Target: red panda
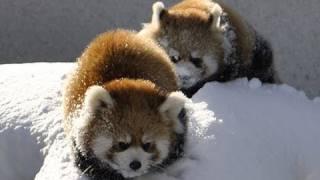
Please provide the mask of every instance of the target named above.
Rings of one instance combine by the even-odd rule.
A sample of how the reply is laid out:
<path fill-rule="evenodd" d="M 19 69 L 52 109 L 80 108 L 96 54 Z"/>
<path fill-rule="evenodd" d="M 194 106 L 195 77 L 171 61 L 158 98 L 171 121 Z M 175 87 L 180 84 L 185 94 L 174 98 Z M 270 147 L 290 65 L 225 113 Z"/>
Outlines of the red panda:
<path fill-rule="evenodd" d="M 93 179 L 123 179 L 136 177 L 171 164 L 182 155 L 186 129 L 186 122 L 184 116 L 184 103 L 189 100 L 178 90 L 177 77 L 172 64 L 168 56 L 153 40 L 141 36 L 134 32 L 123 30 L 115 30 L 115 31 L 103 33 L 93 40 L 78 59 L 76 70 L 68 78 L 64 92 L 64 129 L 67 137 L 71 139 L 76 163 L 82 172 Z"/>
<path fill-rule="evenodd" d="M 273 53 L 270 44 L 261 36 L 233 10 L 221 2 L 217 2 L 210 0 L 184 0 L 166 10 L 162 2 L 158 2 L 153 5 L 153 13 L 151 22 L 145 25 L 139 34 L 156 39 L 169 55 L 174 63 L 179 75 L 179 86 L 187 96 L 191 97 L 194 94 L 207 82 L 212 81 L 226 82 L 240 77 L 257 78 L 266 83 L 274 83 L 278 81 L 275 73 L 273 62 Z"/>

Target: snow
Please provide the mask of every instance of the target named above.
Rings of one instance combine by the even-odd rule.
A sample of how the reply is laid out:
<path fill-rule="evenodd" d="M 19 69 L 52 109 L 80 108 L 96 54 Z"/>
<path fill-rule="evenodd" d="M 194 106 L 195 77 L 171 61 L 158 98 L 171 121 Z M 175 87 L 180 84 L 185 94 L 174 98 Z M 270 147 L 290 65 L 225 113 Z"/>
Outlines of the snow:
<path fill-rule="evenodd" d="M 249 81 L 245 79 L 239 79 L 228 83 L 210 83 L 200 90 L 193 99 L 193 103 L 187 104 L 186 108 L 190 117 L 188 139 L 185 158 L 178 162 L 161 174 L 155 174 L 138 179 L 169 180 L 192 180 L 196 179 L 211 180 L 232 180 L 236 179 L 243 180 L 253 179 L 266 180 L 320 180 L 320 174 L 320 110 L 320 98 L 308 99 L 304 93 L 288 85 L 262 85 L 260 81 L 256 79 Z M 18 180 L 25 179 L 48 180 L 52 179 L 69 180 L 82 180 L 86 179 L 73 165 L 69 147 L 62 130 L 61 123 L 62 118 L 61 99 L 61 89 L 66 75 L 75 64 L 69 63 L 32 63 L 34 64 L 11 65 L 0 65 L 0 172 L 2 180 Z"/>
<path fill-rule="evenodd" d="M 195 84 L 202 79 L 202 69 L 198 68 L 197 68 L 189 61 L 180 61 L 174 64 L 174 66 L 179 78 L 178 77 L 179 86 L 182 87 L 188 88 Z"/>

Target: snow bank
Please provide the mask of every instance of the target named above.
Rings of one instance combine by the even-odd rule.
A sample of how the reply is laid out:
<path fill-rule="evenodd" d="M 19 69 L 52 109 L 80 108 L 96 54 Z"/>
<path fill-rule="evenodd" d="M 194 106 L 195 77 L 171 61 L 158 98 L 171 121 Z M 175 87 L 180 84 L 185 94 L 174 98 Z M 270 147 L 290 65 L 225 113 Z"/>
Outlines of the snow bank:
<path fill-rule="evenodd" d="M 69 70 L 72 64 L 44 64 L 39 63 L 35 64 L 13 65 L 0 65 L 0 144 L 0 169 L 1 179 L 6 180 L 19 180 L 23 179 L 28 180 L 34 179 L 34 177 L 41 167 L 45 158 L 48 154 L 49 148 L 51 151 L 51 145 L 56 142 L 62 131 L 60 126 L 61 116 L 61 83 L 65 73 Z"/>
<path fill-rule="evenodd" d="M 177 163 L 163 173 L 141 178 L 141 179 L 168 180 L 192 180 L 196 179 L 211 180 L 215 179 L 232 180 L 236 179 L 245 180 L 249 179 L 270 180 L 316 180 L 320 179 L 320 130 L 320 103 L 319 98 L 310 101 L 304 94 L 287 85 L 262 85 L 258 80 L 254 79 L 249 82 L 245 79 L 240 79 L 233 82 L 223 84 L 215 83 L 207 84 L 193 99 L 194 103 L 187 104 L 190 119 L 189 141 L 187 145 L 186 158 Z M 84 179 L 73 165 L 69 148 L 62 132 L 61 121 L 62 117 L 61 108 L 61 87 L 66 73 L 72 68 L 73 64 L 47 64 L 37 63 L 35 64 L 13 65 L 0 65 L 0 72 L 0 169 L 1 179 L 6 180 L 34 179 L 38 180 L 51 179 L 69 180 Z"/>

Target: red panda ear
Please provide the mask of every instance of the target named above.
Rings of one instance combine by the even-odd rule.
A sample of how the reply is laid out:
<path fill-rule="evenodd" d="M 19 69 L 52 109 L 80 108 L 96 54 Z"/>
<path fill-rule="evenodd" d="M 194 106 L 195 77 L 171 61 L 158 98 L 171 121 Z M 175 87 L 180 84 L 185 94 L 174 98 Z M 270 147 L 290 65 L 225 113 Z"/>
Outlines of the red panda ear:
<path fill-rule="evenodd" d="M 114 103 L 112 98 L 107 90 L 100 86 L 95 85 L 88 88 L 85 94 L 84 108 L 91 113 L 95 112 L 97 108 L 102 107 L 108 108 L 113 106 Z"/>
<path fill-rule="evenodd" d="M 181 92 L 174 92 L 170 93 L 166 100 L 160 106 L 159 110 L 163 117 L 168 120 L 173 121 L 175 130 L 175 132 L 180 134 L 184 132 L 184 126 L 179 118 L 179 115 L 180 113 L 183 109 L 186 102 L 191 101 Z"/>
<path fill-rule="evenodd" d="M 165 15 L 168 13 L 166 9 L 165 8 L 164 4 L 161 2 L 157 2 L 153 4 L 152 9 L 153 13 L 152 15 L 152 19 L 150 23 L 144 23 L 142 24 L 143 26 L 142 30 L 139 33 L 139 35 L 141 35 L 145 37 L 150 37 L 155 38 L 155 32 L 159 31 L 161 26 L 161 21 L 163 21 Z"/>
<path fill-rule="evenodd" d="M 158 1 L 159 2 L 155 2 L 152 7 L 153 12 L 152 16 L 152 20 L 151 24 L 158 25 L 160 25 L 160 23 L 163 17 L 167 11 L 165 8 L 164 4 L 162 2 Z"/>
<path fill-rule="evenodd" d="M 211 8 L 208 22 L 210 26 L 213 31 L 221 31 L 221 26 L 220 22 L 221 20 L 221 16 L 223 12 L 223 11 L 220 5 L 216 4 L 214 4 Z"/>

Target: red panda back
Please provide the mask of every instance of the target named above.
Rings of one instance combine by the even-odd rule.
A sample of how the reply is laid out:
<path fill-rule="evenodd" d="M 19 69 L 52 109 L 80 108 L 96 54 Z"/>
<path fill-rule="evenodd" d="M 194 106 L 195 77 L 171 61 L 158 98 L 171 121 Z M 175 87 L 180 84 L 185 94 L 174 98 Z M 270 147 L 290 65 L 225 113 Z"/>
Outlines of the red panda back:
<path fill-rule="evenodd" d="M 89 86 L 96 85 L 101 85 L 109 82 L 113 80 L 123 78 L 148 80 L 154 83 L 159 88 L 169 92 L 174 91 L 178 89 L 177 84 L 176 75 L 171 63 L 165 52 L 160 48 L 151 40 L 140 36 L 133 32 L 122 30 L 111 31 L 100 35 L 90 43 L 78 60 L 78 64 L 77 68 L 70 78 L 65 90 L 65 97 L 64 102 L 65 116 L 67 116 L 77 108 L 81 106 L 85 93 Z"/>

